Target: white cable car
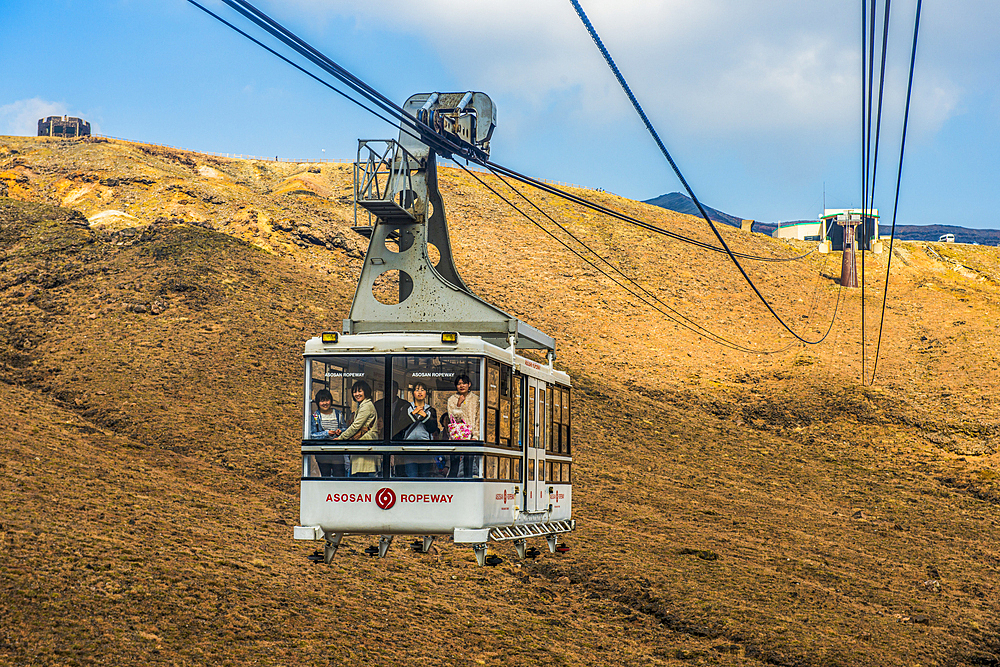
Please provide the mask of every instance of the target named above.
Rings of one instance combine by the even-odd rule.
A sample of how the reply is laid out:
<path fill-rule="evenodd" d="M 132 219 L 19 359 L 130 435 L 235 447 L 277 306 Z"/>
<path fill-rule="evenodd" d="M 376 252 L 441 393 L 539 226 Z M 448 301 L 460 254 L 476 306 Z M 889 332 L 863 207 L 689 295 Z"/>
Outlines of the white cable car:
<path fill-rule="evenodd" d="M 325 542 L 324 561 L 330 563 L 345 534 L 379 535 L 379 554 L 384 558 L 394 535 L 421 535 L 423 552 L 429 549 L 435 536 L 450 535 L 456 543 L 471 545 L 481 566 L 490 541 L 512 541 L 523 559 L 527 538 L 544 537 L 553 552 L 560 536 L 576 528 L 572 517 L 571 400 L 570 377 L 554 368 L 555 340 L 474 296 L 461 280 L 452 260 L 443 203 L 437 188 L 435 152 L 403 131 L 398 142 L 360 142 L 355 175 L 355 200 L 368 213 L 371 224 L 354 227 L 371 238 L 345 333 L 327 332 L 306 342 L 299 527 L 294 528 L 295 539 Z M 413 95 L 404 107 L 416 117 L 432 118 L 442 131 L 485 152 L 496 121 L 491 100 L 480 92 Z M 518 348 L 547 350 L 547 363 L 542 364 L 517 354 Z M 389 277 L 399 286 L 388 299 L 382 285 Z M 434 264 L 428 255 L 428 243 L 435 245 L 440 259 Z"/>

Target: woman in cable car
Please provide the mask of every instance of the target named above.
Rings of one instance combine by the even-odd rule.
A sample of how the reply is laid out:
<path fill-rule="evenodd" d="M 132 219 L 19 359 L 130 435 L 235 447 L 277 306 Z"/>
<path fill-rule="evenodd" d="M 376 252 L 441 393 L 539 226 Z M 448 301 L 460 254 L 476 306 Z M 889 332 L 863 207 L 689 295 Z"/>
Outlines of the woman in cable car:
<path fill-rule="evenodd" d="M 479 440 L 479 403 L 477 394 L 470 391 L 472 384 L 468 375 L 462 374 L 455 378 L 456 393 L 448 399 L 449 436 L 454 440 Z"/>
<path fill-rule="evenodd" d="M 315 399 L 317 409 L 312 413 L 311 432 L 311 438 L 334 438 L 340 435 L 346 426 L 342 412 L 334 408 L 332 395 L 328 390 L 324 389 L 317 392 Z"/>
<path fill-rule="evenodd" d="M 414 384 L 412 392 L 414 398 L 407 409 L 407 416 L 412 422 L 403 432 L 402 439 L 409 440 L 432 440 L 438 429 L 436 411 L 432 406 L 427 404 L 428 390 L 424 383 L 419 381 Z"/>

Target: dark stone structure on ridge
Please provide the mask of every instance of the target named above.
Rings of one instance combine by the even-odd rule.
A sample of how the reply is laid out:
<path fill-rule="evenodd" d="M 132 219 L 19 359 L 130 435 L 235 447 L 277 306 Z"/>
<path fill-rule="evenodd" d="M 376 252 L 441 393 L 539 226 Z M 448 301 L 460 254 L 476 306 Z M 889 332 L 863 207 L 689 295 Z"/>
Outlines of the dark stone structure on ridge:
<path fill-rule="evenodd" d="M 90 123 L 79 118 L 63 116 L 51 116 L 38 120 L 38 136 L 48 136 L 65 138 L 88 137 L 91 135 Z"/>

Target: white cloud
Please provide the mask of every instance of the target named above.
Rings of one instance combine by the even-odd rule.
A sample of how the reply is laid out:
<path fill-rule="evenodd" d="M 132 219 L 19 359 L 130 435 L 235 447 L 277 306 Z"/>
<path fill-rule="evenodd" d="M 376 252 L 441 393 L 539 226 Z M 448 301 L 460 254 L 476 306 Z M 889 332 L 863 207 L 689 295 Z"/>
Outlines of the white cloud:
<path fill-rule="evenodd" d="M 38 129 L 38 120 L 48 116 L 69 115 L 66 105 L 62 103 L 43 100 L 39 98 L 30 98 L 32 99 L 21 100 L 0 106 L 0 135 L 27 136 L 36 136 Z"/>
<path fill-rule="evenodd" d="M 800 129 L 821 124 L 844 132 L 856 121 L 829 102 L 856 93 L 859 71 L 856 7 L 837 3 L 803 3 L 799 0 L 762 0 L 751 4 L 737 0 L 669 0 L 653 4 L 643 0 L 591 0 L 582 4 L 649 116 L 679 130 L 705 136 L 719 136 L 751 130 Z M 592 118 L 593 123 L 607 123 L 632 113 L 627 101 L 569 3 L 498 3 L 487 0 L 430 0 L 423 2 L 349 0 L 333 3 L 326 0 L 297 0 L 293 3 L 313 17 L 351 17 L 361 30 L 384 29 L 423 36 L 458 79 L 498 97 L 507 96 L 527 104 L 526 114 L 548 105 L 553 96 L 572 92 L 575 116 Z"/>

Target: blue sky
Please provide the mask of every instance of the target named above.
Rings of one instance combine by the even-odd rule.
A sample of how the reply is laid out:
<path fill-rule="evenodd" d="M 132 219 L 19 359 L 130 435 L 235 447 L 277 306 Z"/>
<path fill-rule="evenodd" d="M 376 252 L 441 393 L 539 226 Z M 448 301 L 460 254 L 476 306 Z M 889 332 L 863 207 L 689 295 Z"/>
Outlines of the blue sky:
<path fill-rule="evenodd" d="M 735 215 L 767 221 L 815 218 L 825 202 L 829 208 L 860 206 L 860 3 L 854 2 L 700 0 L 582 0 L 583 5 L 698 197 L 709 205 Z M 394 130 L 208 17 L 184 0 L 4 0 L 0 5 L 0 134 L 34 134 L 37 118 L 58 113 L 83 116 L 102 134 L 205 151 L 310 159 L 354 157 L 357 139 L 395 136 Z M 535 176 L 604 189 L 639 200 L 682 189 L 614 80 L 567 0 L 499 3 L 482 0 L 381 0 L 260 0 L 258 5 L 333 59 L 400 103 L 415 91 L 480 90 L 490 94 L 499 110 L 491 157 L 501 164 Z M 1000 4 L 992 0 L 953 0 L 924 3 L 899 217 L 900 224 L 951 224 L 1000 229 L 1000 40 Z M 893 2 L 883 136 L 876 203 L 887 223 L 891 208 L 915 0 Z M 234 12 L 216 0 L 205 4 L 242 26 Z"/>

